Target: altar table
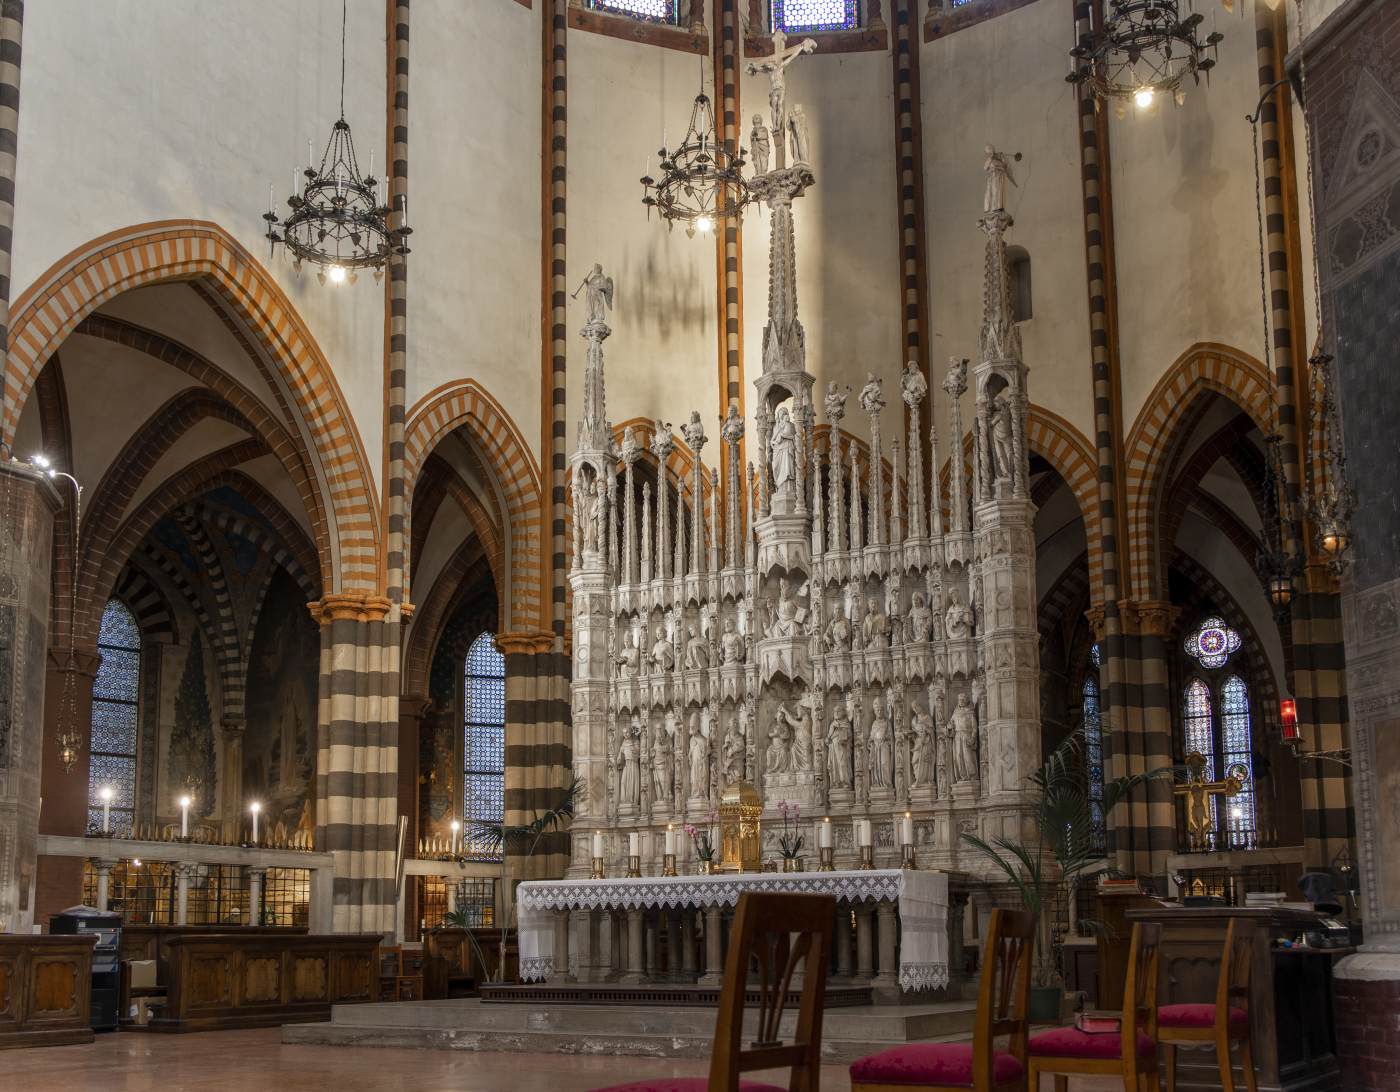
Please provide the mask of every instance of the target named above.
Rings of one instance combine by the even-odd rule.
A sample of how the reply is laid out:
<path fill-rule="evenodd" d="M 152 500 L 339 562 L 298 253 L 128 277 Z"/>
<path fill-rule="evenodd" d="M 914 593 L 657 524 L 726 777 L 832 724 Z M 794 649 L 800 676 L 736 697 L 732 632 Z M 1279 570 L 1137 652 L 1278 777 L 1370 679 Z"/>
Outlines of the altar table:
<path fill-rule="evenodd" d="M 517 890 L 521 981 L 566 981 L 589 960 L 580 952 L 580 964 L 570 967 L 570 913 L 587 912 L 593 929 L 601 917 L 625 913 L 627 961 L 620 980 L 642 982 L 659 967 L 653 949 L 649 960 L 643 950 L 645 935 L 652 950 L 664 916 L 671 951 L 683 951 L 688 964 L 692 957 L 693 911 L 705 914 L 706 976 L 713 982 L 722 971 L 721 928 L 723 910 L 735 907 L 743 891 L 831 895 L 839 902 L 847 924 L 854 911 L 857 960 L 851 962 L 849 925 L 837 930 L 834 974 L 854 980 L 868 979 L 877 988 L 913 992 L 948 986 L 948 875 L 937 871 L 880 869 L 801 873 L 731 873 L 691 876 L 521 882 Z M 878 969 L 872 949 L 872 919 L 879 917 Z M 693 968 L 669 968 L 666 978 L 677 979 Z"/>

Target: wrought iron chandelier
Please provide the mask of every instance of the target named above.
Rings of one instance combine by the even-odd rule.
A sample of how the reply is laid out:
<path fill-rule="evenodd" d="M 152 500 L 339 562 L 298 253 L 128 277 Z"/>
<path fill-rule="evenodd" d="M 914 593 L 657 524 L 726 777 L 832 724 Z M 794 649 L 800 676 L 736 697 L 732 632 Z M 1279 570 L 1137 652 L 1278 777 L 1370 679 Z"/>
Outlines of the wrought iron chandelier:
<path fill-rule="evenodd" d="M 1182 0 L 1107 0 L 1104 20 L 1069 52 L 1076 63 L 1066 81 L 1089 86 L 1098 97 L 1120 100 L 1120 105 L 1130 99 L 1140 108 L 1151 106 L 1158 94 L 1171 94 L 1180 106 L 1186 96 L 1180 85 L 1189 77 L 1198 85 L 1201 76 L 1215 66 L 1215 49 L 1224 36 L 1214 31 L 1202 38 L 1198 34 L 1204 16 L 1194 12 L 1181 16 Z M 1183 0 L 1189 10 L 1193 0 Z"/>
<path fill-rule="evenodd" d="M 395 214 L 384 201 L 382 181 L 373 175 L 373 152 L 367 174 L 360 174 L 350 126 L 344 112 L 347 1 L 343 0 L 340 111 L 318 165 L 308 140 L 308 165 L 304 171 L 294 171 L 294 191 L 287 201 L 290 210 L 284 220 L 278 217 L 269 187 L 269 210 L 262 216 L 268 226 L 266 234 L 272 253 L 280 242 L 294 255 L 293 269 L 299 271 L 304 261 L 316 265 L 319 283 L 355 282 L 357 269 L 372 268 L 378 282 L 391 253 L 408 254 L 406 239 L 412 230 L 406 224 L 406 202 L 400 202 L 396 226 L 391 225 Z"/>
<path fill-rule="evenodd" d="M 1281 452 L 1282 437 L 1275 432 L 1265 437 L 1265 469 L 1263 487 L 1264 523 L 1257 563 L 1276 616 L 1281 618 L 1289 611 L 1295 588 L 1295 579 L 1302 567 L 1302 559 L 1289 548 L 1289 528 L 1297 524 L 1288 499 Z"/>
<path fill-rule="evenodd" d="M 659 150 L 661 177 L 655 180 L 649 173 L 641 178 L 648 215 L 655 209 L 672 230 L 678 222 L 685 226 L 687 236 L 715 230 L 720 223 L 741 218 L 744 205 L 750 200 L 749 187 L 742 174 L 746 151 L 741 147 L 733 154 L 715 137 L 716 127 L 713 105 L 702 87 L 693 104 L 689 124 L 680 145 L 669 152 L 664 146 Z"/>
<path fill-rule="evenodd" d="M 1340 575 L 1346 563 L 1346 554 L 1351 544 L 1351 522 L 1354 506 L 1354 493 L 1347 480 L 1346 462 L 1336 399 L 1333 357 L 1319 352 L 1308 360 L 1318 389 L 1313 397 L 1315 441 L 1320 448 L 1321 466 L 1314 474 L 1308 505 L 1310 518 L 1315 528 L 1316 544 L 1334 574 Z"/>

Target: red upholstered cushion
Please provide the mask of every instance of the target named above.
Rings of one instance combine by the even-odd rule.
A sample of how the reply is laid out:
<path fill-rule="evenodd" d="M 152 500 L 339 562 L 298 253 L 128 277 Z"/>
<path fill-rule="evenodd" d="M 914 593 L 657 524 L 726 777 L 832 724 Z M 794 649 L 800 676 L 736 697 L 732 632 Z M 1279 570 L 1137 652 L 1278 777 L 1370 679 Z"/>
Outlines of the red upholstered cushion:
<path fill-rule="evenodd" d="M 1216 1015 L 1216 1005 L 1212 1003 L 1188 1003 L 1160 1006 L 1158 1012 L 1159 1026 L 1165 1028 L 1207 1028 L 1214 1026 Z M 1229 1020 L 1232 1025 L 1243 1025 L 1248 1023 L 1247 1010 L 1232 1006 L 1229 1011 Z"/>
<path fill-rule="evenodd" d="M 970 1043 L 918 1043 L 891 1049 L 858 1060 L 849 1067 L 852 1082 L 881 1083 L 888 1084 L 973 1086 L 973 1049 Z M 993 1081 L 998 1084 L 1021 1078 L 1024 1070 L 1022 1063 L 1011 1054 L 999 1051 L 993 1055 Z"/>
<path fill-rule="evenodd" d="M 707 1092 L 709 1085 L 708 1077 L 665 1077 L 597 1090 L 595 1092 Z M 741 1080 L 739 1086 L 740 1092 L 786 1092 L 785 1088 L 761 1082 Z"/>
<path fill-rule="evenodd" d="M 1120 1058 L 1121 1038 L 1119 1034 L 1100 1033 L 1094 1034 L 1086 1033 L 1067 1025 L 1031 1036 L 1028 1046 L 1029 1053 L 1041 1057 L 1054 1057 L 1099 1059 Z M 1140 1056 L 1149 1056 L 1155 1052 L 1155 1041 L 1144 1032 L 1138 1031 L 1138 1051 Z"/>

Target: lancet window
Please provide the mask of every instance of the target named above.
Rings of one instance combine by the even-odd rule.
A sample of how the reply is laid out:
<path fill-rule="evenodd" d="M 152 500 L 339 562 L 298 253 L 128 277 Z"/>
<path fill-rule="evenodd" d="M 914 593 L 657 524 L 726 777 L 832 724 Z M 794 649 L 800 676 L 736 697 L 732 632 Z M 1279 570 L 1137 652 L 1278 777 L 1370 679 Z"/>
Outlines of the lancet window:
<path fill-rule="evenodd" d="M 466 855 L 481 858 L 499 859 L 499 847 L 481 835 L 476 823 L 500 823 L 504 815 L 505 664 L 490 633 L 482 633 L 470 645 L 466 656 L 464 674 L 463 809 L 464 829 L 463 848 Z"/>
<path fill-rule="evenodd" d="M 676 24 L 678 0 L 589 0 L 588 7 L 602 12 L 625 15 L 644 21 L 665 24 Z"/>
<path fill-rule="evenodd" d="M 817 31 L 834 31 L 855 29 L 859 24 L 858 0 L 772 0 L 771 14 L 773 27 L 787 33 Z"/>
<path fill-rule="evenodd" d="M 133 614 L 119 599 L 108 601 L 101 620 L 98 644 L 101 661 L 93 686 L 89 779 L 89 824 L 95 829 L 101 828 L 104 790 L 110 791 L 110 830 L 117 835 L 130 835 L 134 823 L 141 644 L 140 629 Z"/>

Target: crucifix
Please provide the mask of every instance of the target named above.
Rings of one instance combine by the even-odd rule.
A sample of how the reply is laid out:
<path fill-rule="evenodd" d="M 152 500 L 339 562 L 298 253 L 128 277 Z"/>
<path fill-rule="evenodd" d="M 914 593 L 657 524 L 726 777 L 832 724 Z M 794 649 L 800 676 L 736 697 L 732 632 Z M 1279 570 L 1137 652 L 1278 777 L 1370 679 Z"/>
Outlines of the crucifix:
<path fill-rule="evenodd" d="M 1204 777 L 1205 759 L 1199 752 L 1192 752 L 1186 758 L 1186 765 L 1189 771 L 1187 781 L 1174 787 L 1174 794 L 1185 798 L 1187 826 L 1191 850 L 1196 851 L 1208 848 L 1209 836 L 1214 828 L 1212 797 L 1217 796 L 1231 797 L 1237 795 L 1245 785 L 1245 777 L 1241 771 L 1234 772 L 1221 781 L 1206 781 Z"/>
<path fill-rule="evenodd" d="M 786 45 L 786 37 L 781 29 L 776 29 L 773 35 L 773 55 L 769 58 L 748 64 L 746 70 L 749 75 L 767 74 L 771 83 L 769 95 L 773 140 L 777 157 L 776 165 L 780 169 L 786 165 L 786 144 L 787 116 L 785 70 L 800 56 L 814 52 L 816 48 L 816 41 L 807 37 L 791 48 Z"/>

